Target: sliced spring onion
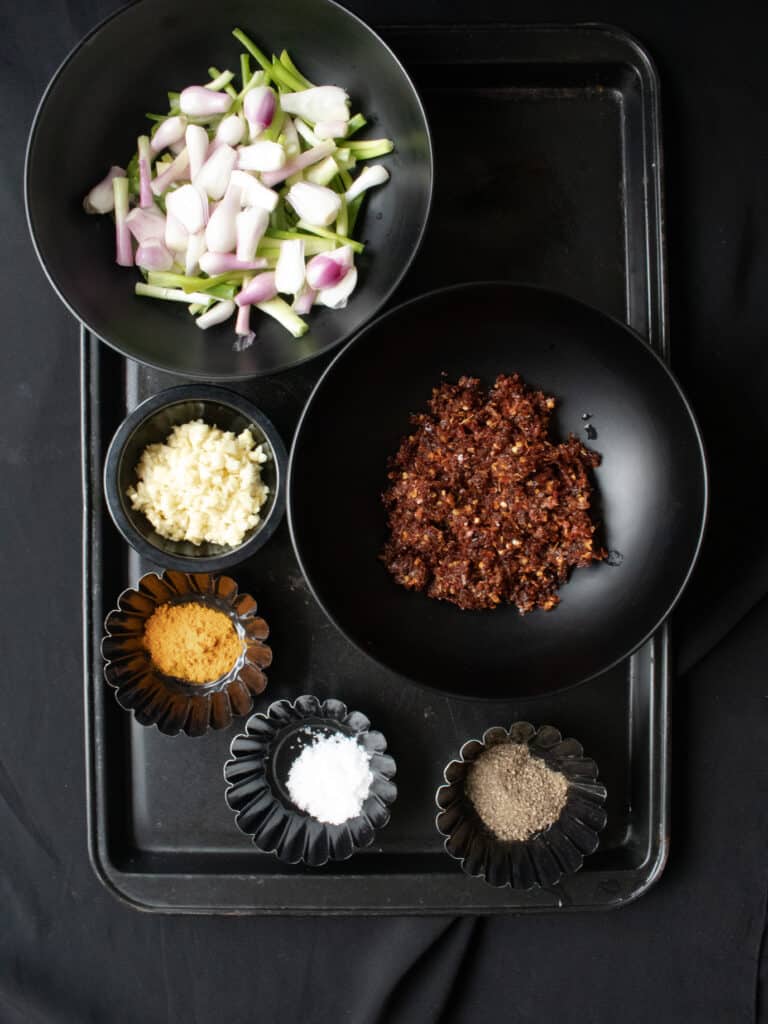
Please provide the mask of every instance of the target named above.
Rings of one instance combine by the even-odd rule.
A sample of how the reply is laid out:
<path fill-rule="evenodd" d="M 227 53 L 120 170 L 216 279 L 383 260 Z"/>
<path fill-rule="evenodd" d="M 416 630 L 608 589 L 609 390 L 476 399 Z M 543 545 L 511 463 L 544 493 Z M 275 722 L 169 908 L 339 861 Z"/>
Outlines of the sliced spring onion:
<path fill-rule="evenodd" d="M 256 60 L 265 72 L 270 72 L 271 68 L 271 63 L 263 53 L 241 29 L 235 28 L 231 33 L 248 51 Z"/>
<path fill-rule="evenodd" d="M 257 304 L 276 297 L 277 292 L 274 272 L 268 271 L 255 275 L 234 299 L 238 306 Z"/>
<path fill-rule="evenodd" d="M 277 99 L 273 90 L 267 86 L 262 85 L 251 89 L 246 95 L 243 102 L 243 111 L 250 128 L 250 141 L 255 140 L 265 129 L 271 125 L 277 106 Z"/>
<path fill-rule="evenodd" d="M 349 232 L 348 206 L 346 196 L 342 196 L 340 209 L 336 221 L 335 228 L 336 232 L 340 237 L 344 237 L 348 236 Z"/>
<path fill-rule="evenodd" d="M 305 277 L 305 266 L 304 243 L 302 239 L 296 239 L 285 242 L 281 247 L 275 271 L 275 283 L 278 292 L 285 294 L 295 295 L 299 293 L 304 283 Z"/>
<path fill-rule="evenodd" d="M 247 89 L 249 83 L 251 78 L 250 57 L 249 53 L 242 53 L 240 56 L 240 76 L 243 90 Z"/>
<path fill-rule="evenodd" d="M 189 242 L 189 233 L 173 214 L 166 214 L 166 220 L 164 236 L 165 244 L 171 251 L 180 253 L 186 252 Z"/>
<path fill-rule="evenodd" d="M 367 121 L 361 113 L 358 113 L 350 118 L 347 127 L 347 136 L 349 136 L 366 126 Z"/>
<path fill-rule="evenodd" d="M 340 245 L 348 245 L 355 253 L 360 254 L 365 251 L 365 245 L 349 237 L 342 236 L 337 233 L 318 226 L 313 225 L 299 219 L 297 227 L 326 239 L 332 240 Z"/>
<path fill-rule="evenodd" d="M 394 148 L 394 143 L 388 139 L 379 139 L 375 140 L 347 140 L 346 147 L 350 149 L 350 153 L 358 159 L 369 159 L 385 155 L 391 152 Z"/>
<path fill-rule="evenodd" d="M 256 206 L 271 212 L 277 207 L 279 200 L 278 193 L 265 187 L 255 176 L 248 172 L 236 169 L 231 174 L 230 181 L 238 185 L 241 190 L 241 201 L 244 206 Z"/>
<path fill-rule="evenodd" d="M 329 156 L 324 160 L 306 169 L 304 176 L 305 180 L 317 184 L 325 186 L 330 186 L 339 173 L 339 169 L 336 163 L 334 156 Z"/>
<path fill-rule="evenodd" d="M 151 238 L 164 238 L 167 229 L 166 218 L 157 207 L 147 208 L 135 207 L 127 214 L 126 223 L 134 239 L 140 244 Z"/>
<path fill-rule="evenodd" d="M 138 138 L 137 150 L 124 170 L 116 168 L 87 195 L 84 205 L 89 212 L 114 212 L 117 261 L 140 266 L 146 281 L 136 284 L 136 294 L 185 304 L 202 329 L 231 317 L 237 307 L 236 332 L 240 349 L 253 342 L 251 307 L 255 306 L 278 321 L 297 338 L 309 328 L 301 317 L 316 305 L 343 308 L 357 283 L 354 254 L 364 252 L 363 244 L 351 238 L 367 189 L 387 181 L 388 171 L 380 165 L 365 168 L 354 180 L 350 173 L 357 163 L 392 151 L 390 139 L 357 140 L 351 137 L 367 124 L 361 112 L 350 117 L 349 97 L 341 86 L 311 83 L 284 50 L 277 56 L 263 52 L 240 28 L 232 32 L 245 49 L 239 59 L 240 82 L 231 71 L 208 67 L 209 82 L 168 93 L 169 113 L 148 115 L 153 131 Z"/>
<path fill-rule="evenodd" d="M 121 176 L 116 176 L 112 180 L 115 221 L 116 261 L 118 265 L 131 267 L 134 263 L 131 236 L 129 228 L 126 222 L 129 210 L 129 191 L 128 178 Z"/>
<path fill-rule="evenodd" d="M 233 300 L 224 300 L 215 304 L 206 312 L 197 318 L 195 322 L 198 327 L 202 329 L 206 329 L 212 326 L 222 323 L 231 317 L 234 313 L 236 308 Z"/>
<path fill-rule="evenodd" d="M 273 55 L 270 67 L 270 73 L 281 95 L 293 92 L 303 88 L 300 80 L 294 76 L 290 70 L 280 63 L 278 59 Z"/>
<path fill-rule="evenodd" d="M 265 185 L 270 186 L 276 183 L 273 179 L 276 174 L 278 182 L 284 178 L 280 177 L 281 169 L 286 163 L 286 155 L 283 147 L 276 142 L 265 140 L 258 140 L 247 146 L 240 146 L 238 151 L 237 164 L 238 169 L 262 173 L 262 180 Z"/>
<path fill-rule="evenodd" d="M 191 276 L 177 273 L 151 272 L 147 275 L 149 284 L 162 287 L 179 288 L 187 292 L 201 292 L 215 294 L 215 289 L 222 285 L 230 285 L 234 282 L 241 282 L 246 273 L 234 271 L 212 277 Z"/>
<path fill-rule="evenodd" d="M 364 194 L 347 203 L 348 215 L 348 231 L 350 236 L 354 230 L 359 213 L 365 197 Z"/>
<path fill-rule="evenodd" d="M 297 232 L 282 232 L 271 230 L 259 243 L 258 254 L 268 256 L 272 253 L 278 254 L 284 244 L 292 238 L 303 239 L 305 255 L 308 258 L 322 252 L 333 251 L 336 247 L 336 241 Z M 281 239 L 274 237 L 281 234 L 287 237 Z"/>
<path fill-rule="evenodd" d="M 105 178 L 92 188 L 86 196 L 83 202 L 83 207 L 88 214 L 102 214 L 114 211 L 114 190 L 112 182 L 117 177 L 126 177 L 126 171 L 121 167 L 114 165 L 110 169 Z"/>
<path fill-rule="evenodd" d="M 235 147 L 241 142 L 245 133 L 245 121 L 241 114 L 230 114 L 222 119 L 217 128 L 215 137 L 216 141 L 230 146 Z"/>
<path fill-rule="evenodd" d="M 317 293 L 306 283 L 295 297 L 292 308 L 298 315 L 304 315 L 310 312 L 315 300 Z"/>
<path fill-rule="evenodd" d="M 282 299 L 278 297 L 267 301 L 257 303 L 257 308 L 275 319 L 292 334 L 295 339 L 304 335 L 309 329 L 309 325 Z"/>
<path fill-rule="evenodd" d="M 262 175 L 262 181 L 268 188 L 278 184 L 307 167 L 319 162 L 332 154 L 336 148 L 335 143 L 331 140 L 327 140 L 283 163 L 279 169 L 269 170 Z"/>
<path fill-rule="evenodd" d="M 211 301 L 210 296 L 202 293 L 188 292 L 181 289 L 159 286 L 137 281 L 134 291 L 136 295 L 169 301 L 183 302 L 187 305 L 191 301 L 196 304 L 208 305 Z"/>
<path fill-rule="evenodd" d="M 301 220 L 307 224 L 325 228 L 333 222 L 338 215 L 341 203 L 339 194 L 326 187 L 306 182 L 299 182 L 291 186 L 285 198 L 287 202 L 295 211 Z"/>
<path fill-rule="evenodd" d="M 342 121 L 346 123 L 349 119 L 349 98 L 345 90 L 337 86 L 320 86 L 289 93 L 284 93 L 281 97 L 281 106 L 287 113 L 299 116 L 310 122 L 329 121 Z"/>
<path fill-rule="evenodd" d="M 139 204 L 141 208 L 148 209 L 154 206 L 153 194 L 151 188 L 151 162 L 152 158 L 150 141 L 149 136 L 143 135 L 137 139 L 137 149 L 140 190 L 140 199 Z"/>
<path fill-rule="evenodd" d="M 162 271 L 170 270 L 174 263 L 174 257 L 172 253 L 159 238 L 148 239 L 137 247 L 135 258 L 135 264 L 145 270 Z"/>
<path fill-rule="evenodd" d="M 188 166 L 190 179 L 194 181 L 206 161 L 209 145 L 208 133 L 201 125 L 189 124 L 185 132 L 185 142 L 189 160 Z"/>
<path fill-rule="evenodd" d="M 346 307 L 349 298 L 357 283 L 357 269 L 353 266 L 348 271 L 341 281 L 331 287 L 317 291 L 315 303 L 333 309 L 338 309 Z"/>
<path fill-rule="evenodd" d="M 321 140 L 343 138 L 347 133 L 347 122 L 342 120 L 330 121 L 320 121 L 316 122 L 314 132 L 317 138 Z"/>
<path fill-rule="evenodd" d="M 151 187 L 152 191 L 155 196 L 160 196 L 168 189 L 170 185 L 181 179 L 186 172 L 189 165 L 189 154 L 185 147 L 151 183 Z"/>
<path fill-rule="evenodd" d="M 165 149 L 184 138 L 187 122 L 185 116 L 178 116 L 167 117 L 162 123 L 158 125 L 150 140 L 150 145 L 153 155 L 157 155 Z"/>
<path fill-rule="evenodd" d="M 241 195 L 239 187 L 230 183 L 224 196 L 211 215 L 205 230 L 205 242 L 210 253 L 228 253 L 236 247 L 237 241 L 236 221 L 240 210 L 240 201 Z"/>
<path fill-rule="evenodd" d="M 166 208 L 183 226 L 189 234 L 194 234 L 200 231 L 206 226 L 208 219 L 208 200 L 204 190 L 193 184 L 186 184 L 169 193 L 166 198 Z"/>
<path fill-rule="evenodd" d="M 208 72 L 212 80 L 203 87 L 213 91 L 220 91 L 226 89 L 230 84 L 234 77 L 234 73 L 230 71 L 221 72 L 215 67 L 209 67 Z M 238 94 L 233 90 L 235 96 Z"/>
<path fill-rule="evenodd" d="M 312 87 L 313 85 L 299 70 L 295 65 L 287 51 L 283 49 L 280 55 L 279 60 L 282 66 L 289 72 L 302 88 L 307 89 Z"/>
<path fill-rule="evenodd" d="M 348 203 L 353 200 L 358 196 L 363 194 L 367 189 L 386 183 L 389 179 L 390 175 L 386 168 L 381 165 L 366 166 L 345 192 L 345 198 Z"/>
<path fill-rule="evenodd" d="M 205 239 L 205 232 L 201 229 L 198 233 L 188 235 L 187 243 L 185 251 L 185 276 L 192 276 L 196 274 L 199 268 L 199 263 L 205 251 L 206 244 Z"/>
<path fill-rule="evenodd" d="M 236 320 L 235 331 L 236 335 L 246 337 L 251 335 L 250 318 L 252 306 L 249 304 L 239 306 Z M 252 279 L 245 277 L 243 281 L 243 288 L 245 289 Z"/>
<path fill-rule="evenodd" d="M 231 175 L 237 163 L 238 153 L 233 147 L 226 144 L 220 144 L 208 157 L 194 180 L 194 184 L 204 191 L 211 200 L 218 200 L 223 197 L 229 184 Z"/>
<path fill-rule="evenodd" d="M 269 217 L 267 211 L 258 207 L 250 207 L 236 214 L 236 258 L 241 261 L 250 261 L 254 259 L 260 242 L 269 225 Z"/>
<path fill-rule="evenodd" d="M 212 91 L 204 86 L 193 85 L 184 89 L 179 96 L 179 106 L 182 113 L 189 116 L 207 118 L 227 113 L 232 105 L 232 97 L 225 92 Z"/>
<path fill-rule="evenodd" d="M 216 253 L 208 251 L 202 254 L 199 258 L 200 269 L 211 277 L 235 270 L 249 271 L 266 269 L 268 261 L 264 257 L 247 261 L 240 260 L 234 255 L 230 253 Z"/>

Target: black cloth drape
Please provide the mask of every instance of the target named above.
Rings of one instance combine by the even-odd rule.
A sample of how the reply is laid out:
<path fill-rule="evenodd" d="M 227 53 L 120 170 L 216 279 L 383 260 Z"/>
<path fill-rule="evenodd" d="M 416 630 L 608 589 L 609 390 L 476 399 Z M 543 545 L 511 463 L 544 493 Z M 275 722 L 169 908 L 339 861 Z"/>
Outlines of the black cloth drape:
<path fill-rule="evenodd" d="M 90 869 L 86 849 L 81 681 L 79 412 L 77 327 L 46 284 L 27 237 L 21 186 L 26 136 L 38 98 L 61 58 L 92 25 L 120 5 L 113 0 L 0 0 L 2 336 L 0 343 L 0 536 L 2 540 L 0 658 L 0 1021 L 9 1024 L 249 1021 L 450 1022 L 555 1020 L 629 1024 L 768 1020 L 764 939 L 766 915 L 766 653 L 768 649 L 768 555 L 763 494 L 768 458 L 763 412 L 768 392 L 768 93 L 761 5 L 676 5 L 658 2 L 451 0 L 355 0 L 348 5 L 372 24 L 470 21 L 613 22 L 635 34 L 656 57 L 663 86 L 673 362 L 704 429 L 712 471 L 711 524 L 700 565 L 674 620 L 678 672 L 673 701 L 673 834 L 669 864 L 660 884 L 634 905 L 611 914 L 486 919 L 240 919 L 149 916 L 125 908 L 103 890 Z"/>

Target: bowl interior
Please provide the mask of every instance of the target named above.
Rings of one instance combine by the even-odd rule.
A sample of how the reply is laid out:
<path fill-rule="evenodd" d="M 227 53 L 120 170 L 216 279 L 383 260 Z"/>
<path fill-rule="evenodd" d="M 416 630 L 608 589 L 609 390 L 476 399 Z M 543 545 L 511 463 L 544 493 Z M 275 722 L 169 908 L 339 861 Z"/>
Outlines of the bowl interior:
<path fill-rule="evenodd" d="M 26 174 L 26 197 L 30 228 L 40 259 L 54 287 L 76 316 L 95 333 L 124 354 L 154 366 L 197 378 L 230 379 L 274 372 L 313 357 L 348 337 L 384 303 L 407 269 L 419 245 L 429 209 L 432 175 L 431 147 L 423 109 L 406 73 L 382 41 L 353 15 L 329 0 L 285 0 L 269 7 L 268 17 L 248 0 L 219 0 L 212 29 L 210 5 L 200 0 L 146 0 L 124 8 L 89 35 L 60 68 L 42 102 L 30 137 Z M 238 71 L 240 45 L 229 32 L 238 25 L 268 52 L 286 49 L 313 83 L 343 85 L 370 123 L 359 137 L 395 139 L 396 151 L 382 159 L 392 174 L 387 187 L 371 191 L 358 235 L 367 245 L 358 261 L 359 285 L 345 310 L 316 309 L 309 318 L 310 332 L 297 341 L 268 316 L 258 316 L 258 342 L 243 352 L 234 352 L 232 323 L 201 332 L 180 304 L 137 298 L 133 292 L 139 271 L 114 264 L 114 229 L 111 217 L 86 216 L 82 208 L 83 197 L 114 163 L 125 166 L 136 146 L 136 137 L 149 127 L 145 112 L 166 112 L 168 91 L 206 80 L 210 65 Z"/>
<path fill-rule="evenodd" d="M 296 551 L 311 587 L 328 614 L 355 644 L 388 667 L 412 679 L 459 696 L 518 698 L 562 689 L 601 672 L 634 650 L 664 620 L 684 586 L 699 548 L 706 507 L 706 471 L 697 427 L 677 384 L 653 351 L 623 325 L 573 300 L 541 290 L 505 284 L 478 284 L 439 291 L 397 308 L 365 329 L 333 362 L 311 397 L 293 443 L 288 482 L 289 521 Z M 603 456 L 596 474 L 596 514 L 605 546 L 613 552 L 610 562 L 575 571 L 560 591 L 561 603 L 554 610 L 521 616 L 509 605 L 489 612 L 466 611 L 397 586 L 378 558 L 388 531 L 380 497 L 387 484 L 387 462 L 410 429 L 409 414 L 423 410 L 443 371 L 451 381 L 470 373 L 490 385 L 500 373 L 519 372 L 526 383 L 556 397 L 558 403 L 550 434 L 562 438 L 573 431 Z M 326 471 L 322 453 L 330 450 L 345 482 L 331 502 L 311 502 Z M 586 426 L 597 436 L 587 441 Z"/>
<path fill-rule="evenodd" d="M 265 527 L 276 507 L 281 483 L 279 477 L 280 469 L 271 443 L 261 426 L 242 411 L 223 402 L 198 399 L 182 399 L 161 407 L 140 420 L 125 441 L 117 457 L 115 471 L 119 508 L 130 526 L 142 540 L 156 549 L 161 561 L 163 555 L 194 560 L 232 555 L 241 550 Z M 148 445 L 165 441 L 175 425 L 202 418 L 206 423 L 237 434 L 249 427 L 257 444 L 263 444 L 269 460 L 261 466 L 261 477 L 270 489 L 267 499 L 260 511 L 260 521 L 246 536 L 242 544 L 235 548 L 209 543 L 195 545 L 189 542 L 176 542 L 160 536 L 143 513 L 133 510 L 126 491 L 137 482 L 136 467 L 143 451 Z"/>

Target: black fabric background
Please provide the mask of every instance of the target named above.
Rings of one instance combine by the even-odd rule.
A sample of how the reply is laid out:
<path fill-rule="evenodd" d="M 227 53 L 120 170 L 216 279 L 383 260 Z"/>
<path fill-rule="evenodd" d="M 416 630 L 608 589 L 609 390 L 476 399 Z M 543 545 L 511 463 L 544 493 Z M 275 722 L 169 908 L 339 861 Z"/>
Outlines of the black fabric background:
<path fill-rule="evenodd" d="M 713 474 L 711 525 L 701 563 L 674 621 L 679 674 L 674 691 L 673 835 L 669 865 L 658 886 L 631 907 L 609 914 L 488 919 L 266 919 L 176 918 L 142 915 L 117 903 L 95 880 L 86 852 L 80 646 L 80 510 L 77 328 L 44 280 L 27 238 L 21 187 L 25 140 L 37 100 L 60 60 L 91 26 L 120 5 L 112 0 L 0 0 L 0 231 L 2 318 L 0 345 L 0 535 L 3 553 L 0 589 L 0 1016 L 2 1024 L 177 1022 L 449 1022 L 547 1020 L 629 1024 L 768 1020 L 764 942 L 766 911 L 766 682 L 768 554 L 764 494 L 768 465 L 764 412 L 768 390 L 768 188 L 768 80 L 759 4 L 682 5 L 596 0 L 449 0 L 350 0 L 348 6 L 372 23 L 499 21 L 607 21 L 625 27 L 647 45 L 659 65 L 663 85 L 673 361 L 704 428 Z"/>

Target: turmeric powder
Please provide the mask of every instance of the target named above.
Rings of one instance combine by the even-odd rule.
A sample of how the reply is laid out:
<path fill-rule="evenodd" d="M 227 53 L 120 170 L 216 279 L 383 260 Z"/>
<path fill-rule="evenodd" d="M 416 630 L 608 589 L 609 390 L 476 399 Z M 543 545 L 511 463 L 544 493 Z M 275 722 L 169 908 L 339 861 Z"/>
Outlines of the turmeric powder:
<path fill-rule="evenodd" d="M 235 666 L 244 646 L 231 620 L 226 614 L 197 602 L 160 605 L 144 625 L 144 644 L 154 665 L 163 673 L 193 683 L 206 683 L 214 681 L 227 674 Z"/>

